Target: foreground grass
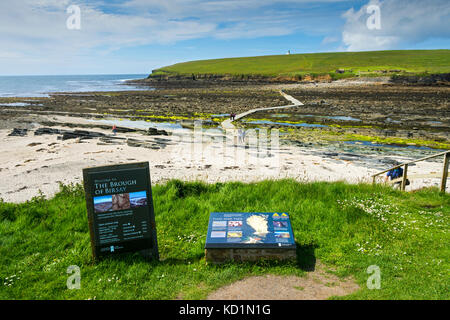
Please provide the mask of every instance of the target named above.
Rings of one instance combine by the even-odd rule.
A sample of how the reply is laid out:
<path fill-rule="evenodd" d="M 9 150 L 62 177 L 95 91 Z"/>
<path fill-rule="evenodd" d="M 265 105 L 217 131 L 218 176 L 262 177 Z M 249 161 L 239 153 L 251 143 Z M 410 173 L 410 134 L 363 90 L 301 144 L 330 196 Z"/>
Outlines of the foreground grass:
<path fill-rule="evenodd" d="M 154 70 L 153 75 L 168 74 L 190 75 L 206 74 L 244 76 L 259 75 L 272 77 L 281 76 L 323 75 L 329 74 L 333 79 L 351 77 L 359 73 L 367 76 L 380 74 L 376 72 L 383 70 L 399 70 L 399 74 L 406 72 L 417 74 L 426 73 L 441 73 L 450 72 L 450 59 L 449 50 L 400 50 L 396 51 L 345 52 L 282 55 L 218 59 L 192 61 L 180 63 Z M 347 71 L 343 74 L 336 74 L 335 71 L 340 68 Z"/>
<path fill-rule="evenodd" d="M 273 274 L 302 275 L 319 260 L 339 276 L 352 275 L 362 288 L 346 298 L 365 299 L 449 299 L 449 231 L 450 195 L 440 194 L 435 188 L 405 194 L 380 185 L 350 185 L 342 183 L 317 183 L 303 184 L 288 179 L 254 184 L 233 183 L 219 184 L 185 183 L 174 181 L 153 188 L 161 262 L 147 262 L 135 253 L 104 260 L 97 264 L 92 263 L 84 196 L 82 186 L 64 186 L 59 194 L 49 200 L 38 197 L 24 204 L 0 203 L 0 299 L 203 299 L 214 289 L 250 275 Z M 231 263 L 218 266 L 205 264 L 204 247 L 209 215 L 213 211 L 258 211 L 262 212 L 285 211 L 290 213 L 298 249 L 298 261 L 294 263 Z M 69 265 L 78 265 L 81 269 L 81 290 L 68 290 L 66 286 L 68 275 L 66 271 Z M 365 272 L 371 264 L 381 268 L 381 290 L 368 290 L 365 284 L 369 275 Z"/>

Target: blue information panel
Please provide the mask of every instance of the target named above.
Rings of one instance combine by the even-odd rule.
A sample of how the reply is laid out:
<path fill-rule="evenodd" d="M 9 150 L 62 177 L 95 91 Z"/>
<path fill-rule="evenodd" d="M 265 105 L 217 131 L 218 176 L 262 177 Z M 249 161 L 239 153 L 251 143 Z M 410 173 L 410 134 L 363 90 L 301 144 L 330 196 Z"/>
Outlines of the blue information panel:
<path fill-rule="evenodd" d="M 296 246 L 288 213 L 279 212 L 265 213 L 212 212 L 210 215 L 208 231 L 205 247 L 206 249 L 219 248 L 295 248 Z"/>

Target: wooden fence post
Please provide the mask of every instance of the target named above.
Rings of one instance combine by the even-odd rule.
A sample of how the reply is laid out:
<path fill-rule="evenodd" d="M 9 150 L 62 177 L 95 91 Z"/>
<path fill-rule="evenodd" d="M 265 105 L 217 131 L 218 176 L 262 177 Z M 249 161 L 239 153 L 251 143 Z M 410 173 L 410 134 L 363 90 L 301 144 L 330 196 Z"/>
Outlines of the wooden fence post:
<path fill-rule="evenodd" d="M 450 152 L 449 152 L 444 155 L 443 172 L 442 171 L 441 187 L 441 192 L 446 192 L 446 183 L 448 176 L 449 165 L 450 157 Z"/>
<path fill-rule="evenodd" d="M 403 177 L 401 185 L 401 190 L 404 191 L 405 191 L 407 177 L 408 165 L 409 164 L 405 164 L 404 167 Z"/>

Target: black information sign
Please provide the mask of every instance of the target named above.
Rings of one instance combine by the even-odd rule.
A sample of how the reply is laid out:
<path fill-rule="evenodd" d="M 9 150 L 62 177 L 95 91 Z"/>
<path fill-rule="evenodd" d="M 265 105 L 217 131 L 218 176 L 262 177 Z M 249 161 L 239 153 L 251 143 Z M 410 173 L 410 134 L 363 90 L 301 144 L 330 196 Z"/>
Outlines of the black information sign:
<path fill-rule="evenodd" d="M 248 212 L 212 212 L 210 215 L 209 225 L 205 247 L 206 249 L 221 248 L 296 248 L 296 246 L 289 215 L 285 212 L 274 212 L 266 213 L 256 212 L 252 213 Z"/>
<path fill-rule="evenodd" d="M 91 241 L 94 259 L 104 256 L 119 253 L 140 251 L 145 255 L 159 260 L 156 233 L 156 228 L 152 197 L 149 167 L 148 162 L 130 164 L 98 167 L 83 169 L 84 186 L 85 190 Z"/>

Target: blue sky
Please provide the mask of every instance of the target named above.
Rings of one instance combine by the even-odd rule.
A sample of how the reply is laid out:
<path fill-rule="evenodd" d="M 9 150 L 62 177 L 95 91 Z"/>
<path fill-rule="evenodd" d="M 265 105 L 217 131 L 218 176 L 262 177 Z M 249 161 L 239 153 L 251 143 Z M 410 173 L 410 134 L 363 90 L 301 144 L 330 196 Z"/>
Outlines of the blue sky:
<path fill-rule="evenodd" d="M 133 198 L 139 199 L 148 197 L 146 195 L 146 191 L 141 191 L 139 192 L 134 192 L 130 193 L 130 199 L 135 199 Z"/>
<path fill-rule="evenodd" d="M 421 1 L 417 0 L 283 0 L 49 0 L 17 0 L 0 2 L 0 75 L 53 74 L 135 74 L 149 73 L 152 69 L 183 61 L 229 57 L 252 56 L 292 53 L 397 49 L 450 49 L 450 0 Z M 371 17 L 366 8 L 372 5 L 379 7 L 381 28 L 376 30 L 367 28 L 367 20 Z M 72 15 L 66 11 L 73 4 L 80 9 L 80 29 L 71 30 L 67 28 L 67 21 Z"/>
<path fill-rule="evenodd" d="M 112 196 L 110 195 L 108 196 L 102 196 L 94 197 L 94 204 L 98 204 L 106 202 L 112 202 Z"/>

